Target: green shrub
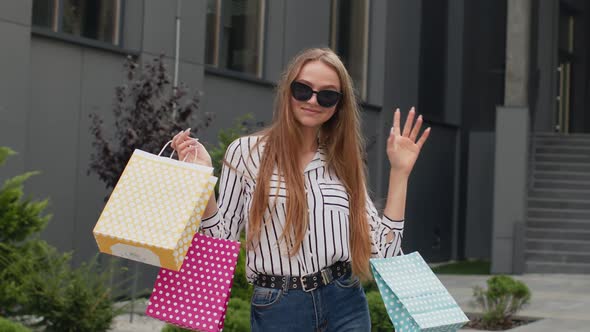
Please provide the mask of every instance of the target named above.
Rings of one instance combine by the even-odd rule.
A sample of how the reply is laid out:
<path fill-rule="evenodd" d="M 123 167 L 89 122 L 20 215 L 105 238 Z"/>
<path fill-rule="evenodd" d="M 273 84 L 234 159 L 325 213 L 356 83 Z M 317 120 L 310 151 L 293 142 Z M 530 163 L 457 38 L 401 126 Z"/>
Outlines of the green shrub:
<path fill-rule="evenodd" d="M 487 291 L 480 287 L 475 287 L 474 290 L 475 303 L 483 310 L 482 322 L 485 328 L 491 329 L 511 323 L 512 317 L 515 314 L 530 302 L 531 294 L 529 289 L 523 282 L 516 280 L 509 276 L 501 275 L 491 277 L 487 281 Z"/>
<path fill-rule="evenodd" d="M 32 176 L 38 174 L 38 172 L 30 172 L 7 179 L 4 184 L 0 189 L 0 244 L 8 244 L 16 246 L 28 237 L 42 230 L 50 218 L 50 216 L 43 213 L 48 204 L 48 200 L 38 201 L 33 201 L 28 198 L 24 198 L 23 186 L 25 181 Z M 2 166 L 8 157 L 15 154 L 14 150 L 4 147 L 0 147 L 0 166 Z"/>
<path fill-rule="evenodd" d="M 191 330 L 183 329 L 183 328 L 172 325 L 166 325 L 162 328 L 161 332 L 191 332 Z"/>
<path fill-rule="evenodd" d="M 240 332 L 246 332 L 250 331 L 250 299 L 244 299 L 236 297 L 232 297 L 229 302 L 228 308 L 226 314 L 224 329 L 225 331 Z"/>
<path fill-rule="evenodd" d="M 112 290 L 108 286 L 115 266 L 108 268 L 99 267 L 94 260 L 75 269 L 71 267 L 71 254 L 60 253 L 54 248 L 38 238 L 40 232 L 45 226 L 50 217 L 43 213 L 48 201 L 34 201 L 24 198 L 23 182 L 35 173 L 27 173 L 8 179 L 0 190 L 0 281 L 0 315 L 12 317 L 34 317 L 34 325 L 48 332 L 55 331 L 65 332 L 72 331 L 105 331 L 109 329 L 113 318 L 123 309 L 115 309 L 112 297 Z M 0 165 L 14 152 L 6 148 L 0 148 Z"/>
<path fill-rule="evenodd" d="M 15 322 L 0 317 L 0 331 L 5 332 L 29 332 L 31 331 L 27 328 Z"/>
<path fill-rule="evenodd" d="M 250 300 L 246 300 L 236 297 L 232 297 L 229 302 L 224 323 L 224 331 L 241 332 L 246 332 L 250 331 Z M 166 325 L 160 332 L 180 332 L 191 331 L 173 325 Z"/>
<path fill-rule="evenodd" d="M 372 327 L 372 331 L 377 332 L 388 332 L 393 330 L 393 326 L 387 312 L 380 293 L 377 291 L 369 291 L 365 293 L 367 298 L 371 319 Z"/>

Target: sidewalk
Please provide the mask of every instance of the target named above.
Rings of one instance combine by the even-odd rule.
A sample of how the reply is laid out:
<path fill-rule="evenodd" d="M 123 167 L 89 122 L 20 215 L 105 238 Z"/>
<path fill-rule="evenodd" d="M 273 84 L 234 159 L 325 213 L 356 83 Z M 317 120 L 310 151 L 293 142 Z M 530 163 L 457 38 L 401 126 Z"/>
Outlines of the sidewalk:
<path fill-rule="evenodd" d="M 526 283 L 532 294 L 531 303 L 518 315 L 535 318 L 544 318 L 539 321 L 510 330 L 516 332 L 527 332 L 536 331 L 540 332 L 551 331 L 590 331 L 590 275 L 546 274 L 528 274 L 514 277 Z M 489 276 L 464 276 L 440 275 L 439 277 L 464 311 L 469 312 L 477 312 L 470 304 L 472 298 L 473 286 L 478 285 L 484 287 Z"/>
<path fill-rule="evenodd" d="M 532 296 L 531 303 L 518 315 L 522 316 L 542 319 L 533 323 L 510 330 L 516 332 L 541 332 L 558 331 L 562 332 L 579 331 L 590 331 L 590 275 L 542 274 L 529 274 L 514 277 L 525 282 L 531 290 Z M 465 312 L 478 312 L 470 304 L 473 293 L 473 287 L 477 285 L 484 287 L 489 276 L 438 275 L 442 282 Z M 159 332 L 165 324 L 141 314 L 145 309 L 145 304 L 136 304 L 136 313 L 133 318 L 133 323 L 130 323 L 128 314 L 117 317 L 113 326 L 112 332 Z M 476 330 L 464 330 L 468 331 L 478 331 Z"/>

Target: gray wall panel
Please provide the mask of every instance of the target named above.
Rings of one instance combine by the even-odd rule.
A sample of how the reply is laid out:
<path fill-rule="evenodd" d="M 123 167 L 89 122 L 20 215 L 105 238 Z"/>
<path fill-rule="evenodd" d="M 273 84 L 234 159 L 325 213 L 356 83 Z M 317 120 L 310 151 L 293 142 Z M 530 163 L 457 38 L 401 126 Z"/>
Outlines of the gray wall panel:
<path fill-rule="evenodd" d="M 388 23 L 387 27 L 386 74 L 385 84 L 386 88 L 384 103 L 384 109 L 391 109 L 399 106 L 404 112 L 412 106 L 416 106 L 418 99 L 419 60 L 420 42 L 421 0 L 415 1 L 390 1 L 387 3 Z"/>
<path fill-rule="evenodd" d="M 406 213 L 406 223 L 403 246 L 404 252 L 419 250 L 424 257 L 428 257 L 429 261 L 445 261 L 450 259 L 452 244 L 452 232 L 454 200 L 453 194 L 455 179 L 455 160 L 457 133 L 457 129 L 444 126 L 433 125 L 431 136 L 423 148 L 409 180 Z"/>
<path fill-rule="evenodd" d="M 16 0 L 8 1 L 4 0 L 0 2 L 0 20 L 3 20 L 29 26 L 31 21 L 31 16 L 32 0 Z"/>
<path fill-rule="evenodd" d="M 265 124 L 269 124 L 272 118 L 273 106 L 273 88 L 267 86 L 252 84 L 248 82 L 209 74 L 205 74 L 204 91 L 202 107 L 204 111 L 213 113 L 215 117 L 211 127 L 203 134 L 204 142 L 213 143 L 217 141 L 217 134 L 219 130 L 233 125 L 234 119 L 247 113 L 252 113 L 255 117 L 255 121 L 264 121 Z"/>
<path fill-rule="evenodd" d="M 513 273 L 513 256 L 511 243 L 514 237 L 514 223 L 525 222 L 526 214 L 526 187 L 528 164 L 529 110 L 525 108 L 498 107 L 496 123 L 494 178 L 493 214 L 492 262 L 491 273 Z"/>
<path fill-rule="evenodd" d="M 80 78 L 81 92 L 78 123 L 76 127 L 78 139 L 77 162 L 77 171 L 75 176 L 76 192 L 74 227 L 74 245 L 76 252 L 74 256 L 76 263 L 87 259 L 97 252 L 97 247 L 92 232 L 104 205 L 105 190 L 103 184 L 95 174 L 87 175 L 91 154 L 95 151 L 91 145 L 94 139 L 90 132 L 90 114 L 95 113 L 106 119 L 108 124 L 113 117 L 112 109 L 115 86 L 120 85 L 123 81 L 122 65 L 124 61 L 124 56 L 95 50 L 86 49 L 82 51 L 81 74 Z"/>
<path fill-rule="evenodd" d="M 174 55 L 175 35 L 175 25 L 174 20 L 176 12 L 176 1 L 145 0 L 144 5 L 143 52 L 148 52 L 156 55 L 163 53 L 170 56 Z"/>
<path fill-rule="evenodd" d="M 494 170 L 492 166 L 494 163 L 494 144 L 495 136 L 493 132 L 471 132 L 469 139 L 469 149 L 467 199 L 465 249 L 465 256 L 468 258 L 474 258 L 489 259 L 491 255 L 491 244 L 493 201 L 493 192 Z"/>
<path fill-rule="evenodd" d="M 463 15 L 464 0 L 448 1 L 449 10 L 448 11 L 447 52 L 445 104 L 444 116 L 445 120 L 452 124 L 459 125 L 461 121 L 462 98 L 463 84 L 462 78 L 463 72 Z"/>
<path fill-rule="evenodd" d="M 386 153 L 382 143 L 383 135 L 380 134 L 382 128 L 380 124 L 381 110 L 365 109 L 362 113 L 362 133 L 366 141 L 367 165 L 367 184 L 371 194 L 378 209 L 383 208 L 386 202 L 382 199 L 382 194 L 377 190 L 382 186 L 382 182 L 387 180 L 386 175 L 385 177 L 380 166 L 376 161 L 381 160 L 382 155 Z"/>
<path fill-rule="evenodd" d="M 44 197 L 49 197 L 51 201 L 50 212 L 54 215 L 43 235 L 47 241 L 63 251 L 73 250 L 74 241 L 74 223 L 76 200 L 76 189 L 78 138 L 79 114 L 80 105 L 81 48 L 63 43 L 57 43 L 41 38 L 33 38 L 31 42 L 31 114 L 29 122 L 30 128 L 28 134 L 31 143 L 27 158 L 27 167 L 40 170 L 42 174 L 31 180 L 31 192 Z"/>
<path fill-rule="evenodd" d="M 286 1 L 285 35 L 284 42 L 285 42 L 284 63 L 288 63 L 294 55 L 306 48 L 313 47 L 325 47 L 329 46 L 330 26 L 330 1 L 299 0 L 301 1 Z"/>
<path fill-rule="evenodd" d="M 207 1 L 201 0 L 197 1 L 191 0 L 183 0 L 181 6 L 181 23 L 180 46 L 180 58 L 183 61 L 199 64 L 203 64 L 204 60 L 206 25 L 206 13 Z"/>
<path fill-rule="evenodd" d="M 274 82 L 278 81 L 283 70 L 283 67 L 286 66 L 284 55 L 285 41 L 285 25 L 286 7 L 285 0 L 275 0 L 271 1 L 267 1 L 267 28 L 265 32 L 264 51 L 264 56 L 263 60 L 264 64 L 263 74 L 265 79 Z"/>
<path fill-rule="evenodd" d="M 130 50 L 139 51 L 142 45 L 143 15 L 144 6 L 143 4 L 143 0 L 126 0 L 125 3 L 123 20 L 122 43 L 124 48 Z"/>
<path fill-rule="evenodd" d="M 367 102 L 378 105 L 382 105 L 384 100 L 384 94 L 386 94 L 384 82 L 385 82 L 386 53 L 387 37 L 386 31 L 387 25 L 387 2 L 384 0 L 371 0 L 369 28 L 369 41 L 367 87 Z"/>
<path fill-rule="evenodd" d="M 29 64 L 30 46 L 29 42 L 30 36 L 30 27 L 12 23 L 0 19 L 0 42 L 2 46 L 0 68 L 0 146 L 8 146 L 20 154 L 10 158 L 6 165 L 0 168 L 0 177 L 11 176 L 23 172 L 27 153 L 27 144 L 28 114 L 30 106 L 29 92 L 30 88 L 30 73 Z M 10 11 L 4 12 L 0 10 L 1 15 L 8 15 Z"/>
<path fill-rule="evenodd" d="M 185 62 L 181 62 L 179 65 L 179 82 L 187 85 L 191 94 L 197 89 L 202 92 L 202 90 L 204 79 L 204 66 Z M 173 64 L 171 64 L 170 69 L 173 69 Z"/>

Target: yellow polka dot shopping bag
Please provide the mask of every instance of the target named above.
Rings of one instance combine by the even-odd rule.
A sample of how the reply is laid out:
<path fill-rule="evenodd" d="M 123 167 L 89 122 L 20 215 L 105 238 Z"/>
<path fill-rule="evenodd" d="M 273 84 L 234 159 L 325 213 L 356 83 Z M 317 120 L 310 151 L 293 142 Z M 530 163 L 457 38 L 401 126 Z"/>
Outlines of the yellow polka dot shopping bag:
<path fill-rule="evenodd" d="M 135 150 L 105 206 L 93 231 L 94 236 L 101 252 L 177 271 L 179 270 L 194 235 L 198 230 L 202 215 L 218 178 L 212 176 L 213 168 L 194 164 L 156 155 L 140 150 Z"/>
<path fill-rule="evenodd" d="M 199 331 L 214 332 L 220 332 L 223 328 L 237 261 L 240 248 L 240 242 L 219 238 L 214 238 L 196 232 L 180 271 L 174 271 L 162 268 L 157 277 L 146 311 L 146 315 L 181 327 Z"/>
<path fill-rule="evenodd" d="M 418 252 L 414 252 L 409 254 L 390 258 L 375 258 L 370 260 L 371 268 L 379 289 L 388 314 L 394 326 L 396 332 L 433 331 L 457 331 L 469 320 L 455 301 Z"/>

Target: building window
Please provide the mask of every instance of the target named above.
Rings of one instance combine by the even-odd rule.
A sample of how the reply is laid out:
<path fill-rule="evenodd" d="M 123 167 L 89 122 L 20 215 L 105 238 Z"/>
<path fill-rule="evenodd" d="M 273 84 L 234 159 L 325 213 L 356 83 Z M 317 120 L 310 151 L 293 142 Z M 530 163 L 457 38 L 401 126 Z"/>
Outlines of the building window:
<path fill-rule="evenodd" d="M 265 0 L 208 0 L 207 6 L 206 39 L 206 45 L 205 60 L 207 64 L 223 69 L 251 74 L 258 77 L 262 76 L 263 35 L 264 29 L 264 22 Z"/>
<path fill-rule="evenodd" d="M 370 0 L 332 0 L 331 29 L 331 39 L 330 43 L 331 47 L 340 57 L 347 68 L 355 84 L 357 90 L 361 99 L 366 99 L 367 81 L 368 44 L 369 36 L 369 14 Z"/>
<path fill-rule="evenodd" d="M 566 134 L 570 132 L 571 116 L 573 97 L 572 93 L 573 77 L 572 69 L 575 64 L 575 22 L 576 24 L 575 12 L 564 4 L 560 3 L 559 21 L 558 30 L 558 76 L 557 74 L 558 81 L 557 110 L 555 122 L 555 131 Z"/>
<path fill-rule="evenodd" d="M 122 0 L 33 0 L 32 21 L 33 26 L 46 28 L 58 33 L 64 33 L 76 36 L 95 40 L 119 46 L 120 42 Z"/>

